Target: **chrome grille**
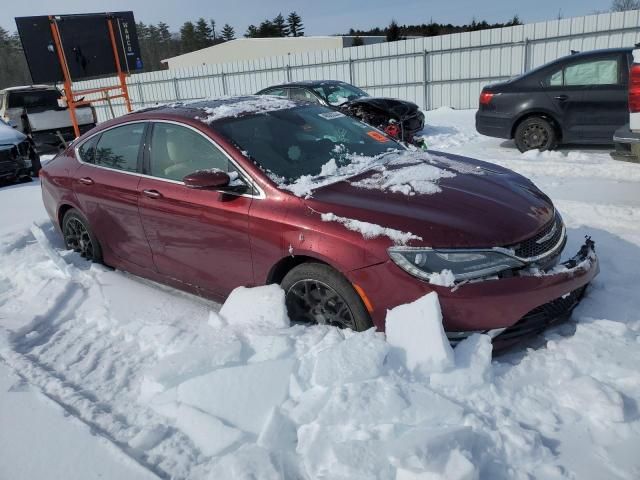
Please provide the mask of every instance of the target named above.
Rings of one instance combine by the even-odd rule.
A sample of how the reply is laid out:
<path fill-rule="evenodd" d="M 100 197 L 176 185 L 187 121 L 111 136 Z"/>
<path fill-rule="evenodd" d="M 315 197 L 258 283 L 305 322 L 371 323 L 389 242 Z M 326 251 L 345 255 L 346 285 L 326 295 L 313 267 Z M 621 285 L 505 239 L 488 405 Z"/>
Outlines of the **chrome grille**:
<path fill-rule="evenodd" d="M 552 221 L 533 237 L 510 247 L 515 253 L 515 255 L 521 258 L 528 258 L 540 256 L 548 252 L 560 242 L 563 234 L 563 222 L 561 216 L 556 214 Z"/>

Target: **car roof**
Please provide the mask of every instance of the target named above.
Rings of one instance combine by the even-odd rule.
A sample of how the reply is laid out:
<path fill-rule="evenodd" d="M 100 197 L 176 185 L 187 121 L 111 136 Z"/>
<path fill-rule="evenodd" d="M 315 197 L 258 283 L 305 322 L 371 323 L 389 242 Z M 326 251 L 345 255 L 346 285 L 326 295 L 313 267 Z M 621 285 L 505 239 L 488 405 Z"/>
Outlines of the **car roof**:
<path fill-rule="evenodd" d="M 41 85 L 33 85 L 19 86 L 9 87 L 2 90 L 4 92 L 26 91 L 33 90 L 57 90 L 57 88 L 53 86 L 49 85 L 39 84 Z"/>
<path fill-rule="evenodd" d="M 155 118 L 169 117 L 200 120 L 209 124 L 215 121 L 236 117 L 271 111 L 287 109 L 309 104 L 305 102 L 297 101 L 278 97 L 266 97 L 254 95 L 246 95 L 244 96 L 227 97 L 190 101 L 181 101 L 165 104 L 152 106 L 136 110 L 119 119 L 127 119 L 134 115 L 137 119 L 147 119 L 151 120 Z"/>
<path fill-rule="evenodd" d="M 308 80 L 304 81 L 300 81 L 290 82 L 280 84 L 272 85 L 259 91 L 263 91 L 275 88 L 296 87 L 307 87 L 312 88 L 317 86 L 326 85 L 334 85 L 345 84 L 346 82 L 335 80 Z"/>

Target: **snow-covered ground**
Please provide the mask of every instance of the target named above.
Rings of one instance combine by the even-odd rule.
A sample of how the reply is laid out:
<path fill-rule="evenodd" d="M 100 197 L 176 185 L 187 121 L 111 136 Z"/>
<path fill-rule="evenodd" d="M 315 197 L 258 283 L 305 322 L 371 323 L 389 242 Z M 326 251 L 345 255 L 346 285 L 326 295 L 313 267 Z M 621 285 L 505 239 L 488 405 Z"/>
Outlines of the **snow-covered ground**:
<path fill-rule="evenodd" d="M 431 296 L 389 313 L 389 339 L 371 331 L 357 334 L 326 327 L 289 327 L 278 287 L 236 291 L 223 306 L 120 272 L 86 263 L 75 254 L 65 252 L 41 205 L 38 183 L 0 188 L 0 478 L 205 478 L 446 479 L 640 479 L 640 297 L 640 165 L 611 161 L 606 150 L 576 150 L 521 155 L 510 142 L 479 136 L 473 127 L 473 112 L 443 109 L 427 113 L 429 147 L 495 162 L 529 176 L 554 199 L 567 224 L 570 238 L 567 253 L 574 253 L 586 234 L 593 236 L 601 262 L 601 272 L 570 321 L 492 361 L 490 342 L 485 336 L 474 336 L 451 351 L 438 330 L 437 301 Z"/>

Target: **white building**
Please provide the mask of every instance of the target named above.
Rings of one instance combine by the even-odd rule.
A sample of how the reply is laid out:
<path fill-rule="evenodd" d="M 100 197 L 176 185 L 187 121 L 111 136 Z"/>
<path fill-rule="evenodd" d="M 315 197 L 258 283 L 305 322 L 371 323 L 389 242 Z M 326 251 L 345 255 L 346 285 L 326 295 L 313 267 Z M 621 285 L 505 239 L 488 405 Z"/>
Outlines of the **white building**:
<path fill-rule="evenodd" d="M 248 38 L 237 39 L 174 57 L 161 61 L 167 64 L 169 69 L 176 69 L 207 64 L 215 64 L 256 59 L 266 57 L 318 50 L 325 50 L 338 49 L 352 46 L 355 36 L 318 36 L 306 37 Z M 361 38 L 364 44 L 382 43 L 386 40 L 384 36 L 362 36 Z"/>

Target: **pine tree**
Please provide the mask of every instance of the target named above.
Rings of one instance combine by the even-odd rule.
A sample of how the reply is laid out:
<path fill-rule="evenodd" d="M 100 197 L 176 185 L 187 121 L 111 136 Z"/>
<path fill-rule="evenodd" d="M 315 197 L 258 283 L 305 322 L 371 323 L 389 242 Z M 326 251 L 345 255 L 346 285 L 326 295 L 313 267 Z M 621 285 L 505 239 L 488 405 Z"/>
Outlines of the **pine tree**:
<path fill-rule="evenodd" d="M 392 20 L 390 24 L 387 29 L 386 36 L 386 38 L 387 42 L 391 42 L 401 40 L 402 38 L 400 28 L 395 20 Z"/>
<path fill-rule="evenodd" d="M 280 36 L 278 33 L 277 29 L 273 22 L 269 20 L 264 20 L 258 28 L 258 37 L 263 38 L 276 37 Z"/>
<path fill-rule="evenodd" d="M 221 36 L 224 41 L 229 41 L 235 39 L 235 32 L 233 27 L 228 24 L 225 24 L 221 32 Z"/>
<path fill-rule="evenodd" d="M 355 35 L 352 41 L 352 45 L 351 46 L 355 47 L 364 45 L 364 41 L 361 36 Z"/>
<path fill-rule="evenodd" d="M 284 37 L 289 35 L 289 29 L 287 23 L 285 19 L 281 13 L 280 13 L 273 19 L 272 23 L 279 37 Z"/>
<path fill-rule="evenodd" d="M 199 49 L 196 33 L 195 26 L 192 21 L 186 21 L 180 29 L 181 45 L 181 53 L 187 53 Z"/>
<path fill-rule="evenodd" d="M 291 12 L 287 18 L 287 22 L 290 36 L 296 37 L 300 36 L 304 36 L 304 28 L 301 17 L 295 12 Z"/>
<path fill-rule="evenodd" d="M 247 38 L 255 38 L 259 36 L 258 32 L 258 28 L 254 25 L 249 25 L 245 34 L 243 35 Z"/>
<path fill-rule="evenodd" d="M 208 22 L 201 16 L 197 21 L 195 25 L 195 29 L 196 49 L 201 49 L 213 45 L 213 34 L 212 29 Z"/>

